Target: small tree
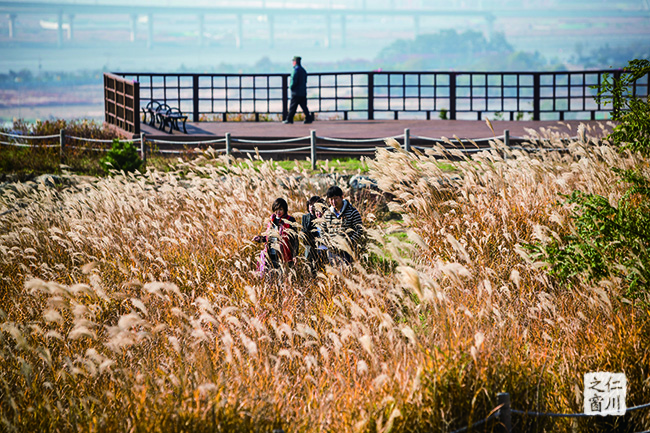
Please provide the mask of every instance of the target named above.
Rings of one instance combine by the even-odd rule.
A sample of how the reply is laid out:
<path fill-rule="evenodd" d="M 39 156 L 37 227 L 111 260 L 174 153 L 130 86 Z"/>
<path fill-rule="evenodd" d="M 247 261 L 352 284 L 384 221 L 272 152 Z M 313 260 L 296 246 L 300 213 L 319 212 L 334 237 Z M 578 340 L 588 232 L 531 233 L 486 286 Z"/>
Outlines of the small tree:
<path fill-rule="evenodd" d="M 645 156 L 650 156 L 650 102 L 647 95 L 645 101 L 632 95 L 632 90 L 637 81 L 650 73 L 650 60 L 642 59 L 637 59 L 629 62 L 623 73 L 617 77 L 613 77 L 609 74 L 605 74 L 601 86 L 594 86 L 598 91 L 595 100 L 605 106 L 612 104 L 611 119 L 619 123 L 608 138 L 613 142 L 620 145 L 621 149 L 628 149 L 641 153 Z"/>
<path fill-rule="evenodd" d="M 122 170 L 126 172 L 132 172 L 140 169 L 143 163 L 133 142 L 129 141 L 121 141 L 117 139 L 113 139 L 112 146 L 105 157 L 101 158 L 101 163 L 104 168 L 108 170 L 111 169 Z"/>

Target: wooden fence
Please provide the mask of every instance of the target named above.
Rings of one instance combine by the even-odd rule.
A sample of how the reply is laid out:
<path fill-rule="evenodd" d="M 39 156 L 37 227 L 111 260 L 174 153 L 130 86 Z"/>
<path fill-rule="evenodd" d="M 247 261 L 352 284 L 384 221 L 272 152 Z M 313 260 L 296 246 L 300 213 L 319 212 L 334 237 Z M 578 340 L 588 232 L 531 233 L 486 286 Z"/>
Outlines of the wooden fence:
<path fill-rule="evenodd" d="M 104 73 L 104 104 L 105 122 L 131 134 L 136 135 L 140 134 L 140 84 L 136 81 L 132 81 L 111 73 Z"/>

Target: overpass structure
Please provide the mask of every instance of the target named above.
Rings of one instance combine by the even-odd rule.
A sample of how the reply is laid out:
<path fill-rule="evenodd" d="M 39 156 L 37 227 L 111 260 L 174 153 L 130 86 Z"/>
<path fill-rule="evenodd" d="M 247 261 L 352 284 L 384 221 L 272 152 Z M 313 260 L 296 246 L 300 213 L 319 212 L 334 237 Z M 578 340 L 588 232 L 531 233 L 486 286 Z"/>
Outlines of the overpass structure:
<path fill-rule="evenodd" d="M 424 8 L 373 8 L 363 7 L 285 7 L 268 5 L 264 2 L 262 7 L 218 5 L 210 6 L 183 6 L 164 4 L 153 5 L 84 3 L 23 1 L 0 1 L 0 14 L 5 15 L 9 21 L 9 38 L 15 38 L 15 23 L 18 16 L 26 14 L 56 17 L 57 42 L 59 47 L 63 46 L 65 31 L 70 40 L 74 37 L 74 19 L 76 15 L 123 16 L 131 22 L 131 40 L 135 41 L 138 18 L 143 16 L 147 17 L 147 44 L 150 48 L 154 42 L 154 17 L 163 15 L 174 16 L 195 16 L 198 33 L 197 44 L 204 45 L 205 24 L 206 16 L 231 16 L 236 27 L 235 44 L 238 49 L 242 47 L 244 36 L 244 15 L 263 15 L 267 17 L 269 46 L 273 47 L 275 36 L 275 22 L 277 17 L 307 17 L 317 20 L 324 20 L 326 25 L 325 46 L 329 48 L 332 38 L 332 19 L 340 19 L 340 37 L 345 46 L 347 22 L 350 17 L 401 17 L 412 18 L 415 35 L 420 34 L 420 18 L 427 17 L 477 18 L 485 21 L 488 37 L 492 32 L 495 19 L 546 19 L 561 18 L 573 15 L 588 19 L 609 18 L 650 18 L 650 11 L 647 7 L 640 9 L 618 9 L 614 7 L 604 7 L 600 4 L 584 8 L 539 8 L 480 9 L 440 8 L 436 9 Z"/>

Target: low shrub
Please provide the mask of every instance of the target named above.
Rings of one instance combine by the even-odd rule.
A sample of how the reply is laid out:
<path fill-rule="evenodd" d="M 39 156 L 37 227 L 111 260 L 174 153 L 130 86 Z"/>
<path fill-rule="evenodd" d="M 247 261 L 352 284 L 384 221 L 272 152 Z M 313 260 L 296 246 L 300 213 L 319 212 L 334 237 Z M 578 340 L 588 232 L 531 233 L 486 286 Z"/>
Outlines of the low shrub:
<path fill-rule="evenodd" d="M 143 161 L 140 157 L 139 153 L 132 141 L 122 141 L 114 138 L 111 149 L 107 153 L 100 161 L 106 170 L 115 170 L 129 172 L 133 172 L 140 169 L 143 165 Z"/>

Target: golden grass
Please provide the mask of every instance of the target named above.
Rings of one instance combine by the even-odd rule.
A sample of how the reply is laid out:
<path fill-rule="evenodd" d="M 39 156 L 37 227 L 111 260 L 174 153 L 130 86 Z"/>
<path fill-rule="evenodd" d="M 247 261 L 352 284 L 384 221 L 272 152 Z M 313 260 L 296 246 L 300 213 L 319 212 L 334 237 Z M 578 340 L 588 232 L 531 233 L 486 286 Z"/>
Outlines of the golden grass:
<path fill-rule="evenodd" d="M 558 195 L 577 188 L 615 198 L 622 194 L 609 167 L 648 166 L 635 155 L 620 155 L 589 137 L 600 132 L 580 130 L 582 139 L 563 145 L 551 131 L 541 132 L 568 153 L 509 151 L 496 141 L 490 151 L 454 162 L 456 172 L 441 171 L 435 148 L 422 155 L 380 150 L 368 166 L 382 189 L 396 198 L 389 206 L 403 213 L 401 225 L 387 226 L 367 218 L 371 256 L 348 270 L 327 269 L 313 280 L 298 272 L 279 285 L 265 285 L 254 272 L 258 246 L 249 240 L 260 231 L 275 197 L 286 197 L 291 214 L 299 214 L 306 198 L 318 192 L 306 172 L 294 173 L 267 164 L 230 166 L 194 160 L 179 168 L 185 175 L 158 172 L 112 177 L 60 190 L 48 187 L 5 189 L 0 196 L 2 219 L 0 230 L 0 352 L 0 423 L 5 431 L 227 431 L 362 432 L 451 431 L 485 417 L 496 405 L 496 392 L 509 391 L 514 409 L 580 413 L 583 373 L 593 371 L 625 372 L 629 383 L 627 406 L 650 402 L 650 321 L 643 305 L 624 300 L 621 280 L 563 288 L 521 252 L 521 244 L 568 228 L 566 208 L 558 204 Z M 573 420 L 514 417 L 519 428 L 528 431 L 608 431 L 617 424 L 626 432 L 650 429 L 650 414 L 646 409 L 620 419 Z M 387 273 L 374 256 L 384 254 L 396 263 L 396 270 Z M 364 214 L 374 212 L 372 199 L 363 203 Z M 396 232 L 407 232 L 407 237 L 386 236 Z"/>

